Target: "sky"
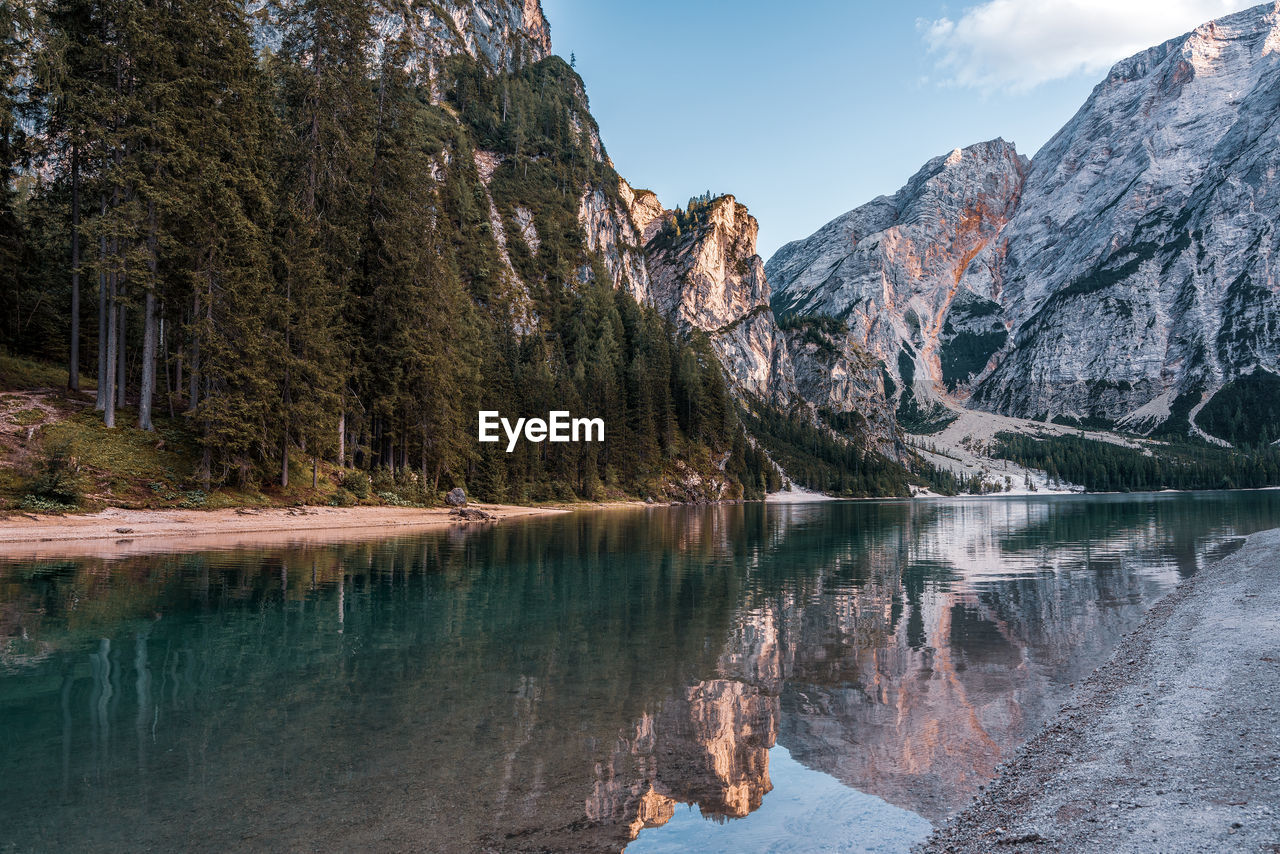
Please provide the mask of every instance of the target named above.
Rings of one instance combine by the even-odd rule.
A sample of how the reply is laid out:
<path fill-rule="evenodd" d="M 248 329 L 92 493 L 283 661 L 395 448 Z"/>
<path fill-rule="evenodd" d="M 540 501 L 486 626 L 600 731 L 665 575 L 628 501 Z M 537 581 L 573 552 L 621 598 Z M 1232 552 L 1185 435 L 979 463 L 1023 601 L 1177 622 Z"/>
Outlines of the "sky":
<path fill-rule="evenodd" d="M 759 254 L 766 259 L 783 243 L 808 236 L 829 220 L 881 194 L 892 194 L 932 156 L 1001 136 L 1031 157 L 1078 109 L 1114 62 L 1212 19 L 1256 4 L 1229 0 L 993 0 L 953 3 L 907 0 L 876 3 L 859 0 L 645 0 L 542 0 L 556 54 L 575 57 L 607 150 L 620 174 L 636 187 L 654 190 L 667 208 L 704 192 L 734 194 L 760 222 Z"/>

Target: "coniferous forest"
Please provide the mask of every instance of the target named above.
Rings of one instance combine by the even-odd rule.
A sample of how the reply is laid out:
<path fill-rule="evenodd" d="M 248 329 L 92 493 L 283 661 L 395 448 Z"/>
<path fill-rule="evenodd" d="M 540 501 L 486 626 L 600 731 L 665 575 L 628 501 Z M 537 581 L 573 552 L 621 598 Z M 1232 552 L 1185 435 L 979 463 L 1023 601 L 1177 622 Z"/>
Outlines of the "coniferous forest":
<path fill-rule="evenodd" d="M 121 453 L 143 452 L 152 463 L 131 473 L 134 492 L 197 505 L 215 489 L 285 498 L 326 481 L 332 488 L 301 498 L 432 503 L 455 485 L 484 500 L 516 502 L 634 497 L 682 500 L 757 498 L 790 479 L 808 488 L 845 496 L 905 495 L 925 482 L 941 493 L 989 491 L 1001 485 L 937 470 L 907 453 L 888 460 L 843 420 L 801 405 L 787 413 L 733 394 L 707 334 L 671 325 L 589 246 L 580 215 L 585 192 L 626 208 L 575 69 L 556 56 L 499 70 L 466 54 L 425 59 L 409 35 L 376 34 L 373 0 L 18 0 L 1 5 L 0 81 L 0 384 L 13 389 L 6 360 L 64 367 L 57 380 L 87 440 L 59 445 L 52 430 L 36 438 L 43 457 L 23 485 L 0 471 L 0 493 L 66 506 L 77 504 L 76 470 L 95 456 L 107 500 L 119 500 L 111 481 Z M 1274 375 L 1260 371 L 1233 382 L 1201 412 L 1201 422 L 1245 452 L 1175 445 L 1159 459 L 1077 441 L 1003 437 L 998 454 L 1093 490 L 1274 485 Z M 477 412 L 494 409 L 513 420 L 563 410 L 606 422 L 600 443 L 478 443 Z M 651 245 L 669 249 L 705 227 L 714 199 L 709 192 L 666 216 Z M 955 416 L 901 396 L 897 423 L 911 432 L 934 433 Z M 826 347 L 842 320 L 805 317 L 802 344 Z M 898 364 L 909 388 L 914 369 L 904 353 Z"/>
<path fill-rule="evenodd" d="M 723 475 L 726 497 L 757 496 L 778 478 L 774 466 L 747 441 L 718 364 L 704 343 L 681 333 L 614 283 L 584 243 L 576 212 L 583 186 L 618 189 L 608 160 L 592 154 L 583 84 L 557 56 L 499 74 L 464 56 L 447 60 L 431 84 L 411 73 L 409 41 L 387 41 L 375 52 L 368 0 L 269 2 L 255 20 L 237 0 L 25 0 L 4 5 L 2 161 L 0 342 L 9 353 L 68 364 L 68 386 L 96 377 L 96 408 L 104 425 L 179 435 L 192 446 L 189 482 L 197 488 L 281 486 L 337 467 L 412 483 L 421 498 L 461 484 L 484 499 L 513 501 L 659 495 L 673 469 Z M 483 408 L 523 417 L 560 409 L 604 418 L 608 428 L 603 444 L 521 444 L 515 453 L 475 443 L 476 413 Z M 517 206 L 532 213 L 539 245 L 495 239 L 492 208 L 511 225 Z M 497 152 L 502 161 L 483 186 L 475 151 Z M 503 251 L 531 292 L 514 294 L 499 259 Z"/>

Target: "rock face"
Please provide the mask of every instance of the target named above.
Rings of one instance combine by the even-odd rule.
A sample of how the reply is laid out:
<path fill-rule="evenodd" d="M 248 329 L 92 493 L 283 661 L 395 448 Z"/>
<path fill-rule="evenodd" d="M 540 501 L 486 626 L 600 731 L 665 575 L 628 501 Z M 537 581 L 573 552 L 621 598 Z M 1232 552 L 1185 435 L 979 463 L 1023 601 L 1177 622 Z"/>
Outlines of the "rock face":
<path fill-rule="evenodd" d="M 550 27 L 541 9 L 540 0 L 444 0 L 428 3 L 414 3 L 407 0 L 377 0 L 373 19 L 376 49 L 407 34 L 414 51 L 411 62 L 433 80 L 440 60 L 450 56 L 465 54 L 481 61 L 492 71 L 509 72 L 527 64 L 539 61 L 551 53 Z"/>
<path fill-rule="evenodd" d="M 864 444 L 874 447 L 887 457 L 900 459 L 905 452 L 900 439 L 896 418 L 886 383 L 886 375 L 879 362 L 866 352 L 848 329 L 832 329 L 829 325 L 800 323 L 787 328 L 787 348 L 791 358 L 797 395 L 820 410 L 827 410 L 841 418 L 842 432 L 863 439 Z"/>
<path fill-rule="evenodd" d="M 838 324 L 795 321 L 782 328 L 774 316 L 770 280 L 756 250 L 758 223 L 732 195 L 713 199 L 677 234 L 672 225 L 676 212 L 664 211 L 652 192 L 634 192 L 630 202 L 631 220 L 644 242 L 649 278 L 647 291 L 636 290 L 636 298 L 649 301 L 679 326 L 705 331 L 734 389 L 740 394 L 783 408 L 799 409 L 888 456 L 900 460 L 905 453 L 881 363 L 867 353 L 860 338 Z"/>
<path fill-rule="evenodd" d="M 911 388 L 916 399 L 948 400 L 1023 417 L 1099 419 L 1137 429 L 1195 429 L 1194 415 L 1225 383 L 1280 366 L 1280 283 L 1276 275 L 1278 197 L 1274 190 L 1280 146 L 1273 124 L 1280 100 L 1280 12 L 1274 2 L 1218 20 L 1117 64 L 1077 114 L 1029 163 L 1000 139 L 932 160 L 894 197 L 878 199 L 833 221 L 812 236 L 784 247 L 766 264 L 778 316 L 825 314 L 842 319 L 868 355 L 882 361 L 894 385 Z"/>
<path fill-rule="evenodd" d="M 1280 357 L 1280 284 L 1273 264 L 1279 245 L 1275 225 L 1280 204 L 1274 188 L 1280 145 L 1273 123 L 1280 105 L 1280 15 L 1273 3 L 1212 22 L 1117 64 L 1079 112 L 1036 156 L 1017 212 L 1001 236 L 1008 253 L 989 253 L 970 268 L 963 283 L 977 292 L 999 292 L 1014 333 L 997 369 L 977 386 L 975 398 L 983 406 L 1018 415 L 1096 417 L 1148 427 L 1156 426 L 1182 398 L 1184 407 L 1258 366 L 1274 370 Z"/>
<path fill-rule="evenodd" d="M 781 406 L 788 405 L 795 393 L 794 378 L 784 335 L 776 324 L 770 304 L 770 290 L 762 261 L 756 252 L 758 222 L 730 194 L 712 200 L 699 214 L 697 224 L 684 234 L 675 234 L 655 216 L 646 220 L 643 232 L 649 236 L 647 248 L 650 282 L 649 300 L 676 324 L 706 331 L 732 385 L 738 390 Z M 653 212 L 643 208 L 639 217 L 648 218 Z"/>
<path fill-rule="evenodd" d="M 643 251 L 642 231 L 633 220 L 632 212 L 638 196 L 625 180 L 620 179 L 616 194 L 611 194 L 601 187 L 585 187 L 579 202 L 579 222 L 582 227 L 588 249 L 600 256 L 616 287 L 628 289 L 638 301 L 650 301 L 649 275 Z M 648 199 L 656 199 L 653 194 L 645 191 Z"/>
<path fill-rule="evenodd" d="M 1029 164 L 1010 143 L 997 139 L 932 159 L 893 197 L 881 197 L 830 222 L 811 237 L 784 246 L 767 262 L 766 271 L 775 288 L 774 305 L 780 316 L 828 316 L 844 320 L 856 345 L 871 358 L 882 362 L 896 389 L 916 388 L 917 398 L 934 399 L 944 382 L 944 365 L 955 361 L 951 345 L 964 332 L 948 319 L 956 302 L 960 306 L 981 305 L 995 295 L 989 285 L 984 291 L 962 292 L 961 275 L 977 255 L 990 247 L 992 257 L 999 257 L 999 235 L 1017 204 Z"/>

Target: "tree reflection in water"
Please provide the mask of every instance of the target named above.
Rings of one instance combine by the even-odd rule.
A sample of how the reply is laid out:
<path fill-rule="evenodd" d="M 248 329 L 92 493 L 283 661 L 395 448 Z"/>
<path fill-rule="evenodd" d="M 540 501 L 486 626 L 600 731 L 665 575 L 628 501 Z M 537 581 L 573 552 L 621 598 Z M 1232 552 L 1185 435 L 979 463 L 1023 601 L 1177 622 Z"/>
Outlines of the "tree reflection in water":
<path fill-rule="evenodd" d="M 1198 567 L 1223 538 L 1278 524 L 1280 500 L 1274 493 L 679 508 L 589 513 L 372 543 L 7 565 L 0 569 L 0 803 L 4 803 L 3 843 L 22 849 L 193 850 L 309 848 L 620 852 L 646 828 L 663 827 L 684 803 L 721 822 L 748 816 L 771 798 L 770 750 L 780 744 L 801 765 L 933 821 L 956 809 L 1106 655 L 1155 598 Z"/>

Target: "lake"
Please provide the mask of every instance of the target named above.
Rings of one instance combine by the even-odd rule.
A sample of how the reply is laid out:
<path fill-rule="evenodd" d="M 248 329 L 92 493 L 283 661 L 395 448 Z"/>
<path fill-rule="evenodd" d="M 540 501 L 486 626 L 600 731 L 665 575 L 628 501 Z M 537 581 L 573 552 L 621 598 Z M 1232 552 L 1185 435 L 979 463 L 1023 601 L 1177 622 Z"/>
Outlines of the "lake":
<path fill-rule="evenodd" d="M 1037 729 L 1158 598 L 1247 533 L 1280 525 L 1280 491 L 1114 496 L 1069 496 L 596 510 L 363 543 L 99 559 L 0 563 L 0 851 L 412 850 L 449 852 L 906 851 L 989 780 L 997 764 Z"/>

